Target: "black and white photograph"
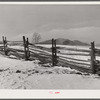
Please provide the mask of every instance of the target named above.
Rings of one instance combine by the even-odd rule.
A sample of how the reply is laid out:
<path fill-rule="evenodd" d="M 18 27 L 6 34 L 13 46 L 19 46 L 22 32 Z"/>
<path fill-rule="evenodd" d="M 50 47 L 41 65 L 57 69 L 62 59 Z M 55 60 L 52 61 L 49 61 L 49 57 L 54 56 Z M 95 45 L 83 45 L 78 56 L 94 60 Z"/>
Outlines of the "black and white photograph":
<path fill-rule="evenodd" d="M 92 89 L 96 90 L 100 90 L 100 4 L 57 4 L 59 5 L 53 4 L 0 4 L 0 89 L 21 90 L 47 90 L 51 89 L 51 90 L 55 89 L 68 90 L 92 90 Z M 54 92 L 49 90 L 49 94 L 59 94 L 59 91 Z"/>

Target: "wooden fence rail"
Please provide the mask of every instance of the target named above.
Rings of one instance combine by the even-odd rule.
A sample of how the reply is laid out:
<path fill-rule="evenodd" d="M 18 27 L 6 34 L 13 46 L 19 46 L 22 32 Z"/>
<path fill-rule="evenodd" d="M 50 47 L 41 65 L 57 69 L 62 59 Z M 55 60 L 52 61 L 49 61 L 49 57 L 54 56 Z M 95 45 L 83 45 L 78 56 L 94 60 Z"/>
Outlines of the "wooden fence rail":
<path fill-rule="evenodd" d="M 69 57 L 65 57 L 61 55 L 59 55 L 59 57 L 71 60 L 79 61 L 86 62 L 91 62 L 88 60 L 78 59 Z"/>
<path fill-rule="evenodd" d="M 59 51 L 59 54 L 66 55 L 74 55 L 85 56 L 90 56 L 90 54 L 78 53 L 60 53 Z"/>
<path fill-rule="evenodd" d="M 73 63 L 66 62 L 62 59 L 59 58 L 58 61 L 59 64 L 58 65 L 69 67 L 73 69 L 75 69 L 79 71 L 88 73 L 92 73 L 92 71 L 90 67 L 87 67 L 82 65 L 80 66 Z"/>
<path fill-rule="evenodd" d="M 96 60 L 96 56 L 100 54 L 100 49 L 95 48 L 95 43 L 93 42 L 91 42 L 91 46 L 90 50 L 77 49 L 69 48 L 64 48 L 64 50 L 75 51 L 79 52 L 83 52 L 83 54 L 81 53 L 75 53 L 77 52 L 73 53 L 72 51 L 72 54 L 68 53 L 62 53 L 58 51 L 61 50 L 62 50 L 60 46 L 60 48 L 56 46 L 56 40 L 54 39 L 52 39 L 52 48 L 47 48 L 39 46 L 32 46 L 32 44 L 30 45 L 28 38 L 26 39 L 24 35 L 23 38 L 23 50 L 19 49 L 21 48 L 17 49 L 11 47 L 10 49 L 9 43 L 7 42 L 6 36 L 5 38 L 3 35 L 3 46 L 0 46 L 0 51 L 2 51 L 6 54 L 4 55 L 8 55 L 9 51 L 11 51 L 13 55 L 15 52 L 15 55 L 23 58 L 22 56 L 24 55 L 24 59 L 27 60 L 28 60 L 33 57 L 33 59 L 35 55 L 36 56 L 43 61 L 44 60 L 40 58 L 43 57 L 41 58 L 51 59 L 53 67 L 54 66 L 58 65 L 58 63 L 61 63 L 65 65 L 63 66 L 67 66 L 70 65 L 72 67 L 73 65 L 73 69 L 76 65 L 78 70 L 78 68 L 81 69 L 81 66 L 83 70 L 91 70 L 91 73 L 94 74 L 98 73 L 99 70 L 100 72 L 100 62 Z M 79 59 L 65 56 L 67 55 L 84 56 L 90 56 L 90 59 L 89 60 Z M 14 43 L 20 42 L 22 45 L 22 41 L 9 41 L 9 42 Z M 85 68 L 86 66 L 90 68 Z M 86 53 L 86 54 L 84 53 L 85 51 Z M 90 65 L 89 63 L 90 61 Z M 90 54 L 87 54 L 88 53 Z"/>
<path fill-rule="evenodd" d="M 61 47 L 57 50 L 61 50 L 64 49 L 62 50 L 74 51 L 81 52 L 85 52 L 89 53 L 90 51 L 91 50 L 80 49 L 76 48 L 78 49 L 73 48 L 69 48 Z"/>

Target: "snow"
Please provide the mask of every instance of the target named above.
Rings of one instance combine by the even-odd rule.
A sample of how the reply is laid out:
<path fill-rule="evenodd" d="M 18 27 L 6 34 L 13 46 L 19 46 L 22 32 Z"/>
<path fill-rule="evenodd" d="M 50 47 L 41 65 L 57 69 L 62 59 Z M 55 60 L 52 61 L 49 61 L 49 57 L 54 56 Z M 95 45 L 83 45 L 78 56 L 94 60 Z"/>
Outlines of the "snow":
<path fill-rule="evenodd" d="M 78 46 L 74 45 L 76 46 L 72 45 L 58 45 L 57 43 L 57 47 L 61 47 L 68 48 L 80 49 L 89 50 L 90 46 Z M 41 46 L 49 48 L 53 47 L 52 46 L 51 44 L 37 44 L 37 46 Z"/>
<path fill-rule="evenodd" d="M 16 45 L 10 46 L 8 45 L 9 48 L 20 49 L 20 50 L 24 50 L 24 47 L 22 46 Z"/>
<path fill-rule="evenodd" d="M 76 51 L 64 50 L 58 50 L 62 53 L 67 53 L 68 54 L 72 53 L 85 54 L 90 54 L 87 52 L 82 52 Z"/>
<path fill-rule="evenodd" d="M 50 67 L 52 66 L 48 63 L 49 64 L 44 64 L 40 65 L 38 60 L 31 61 L 27 61 L 14 59 L 9 58 L 5 56 L 0 55 L 0 89 L 100 89 L 100 77 L 97 75 L 89 75 L 85 73 L 82 73 L 73 69 L 60 66 Z"/>
<path fill-rule="evenodd" d="M 69 65 L 69 67 L 56 66 L 52 67 L 52 66 L 50 63 L 40 64 L 40 60 L 26 61 L 24 59 L 18 60 L 14 55 L 6 56 L 0 54 L 0 89 L 100 89 L 100 77 L 97 75 L 93 75 L 85 73 L 80 72 L 74 69 L 71 69 Z M 67 57 L 82 60 L 86 60 L 88 62 L 84 62 L 82 63 L 90 64 L 90 56 L 78 55 L 68 55 L 65 53 L 83 53 L 81 52 L 66 50 L 62 50 L 59 52 L 64 53 L 64 55 L 59 53 L 57 53 L 58 56 Z M 39 53 L 43 52 L 49 54 L 51 54 L 51 52 L 44 50 L 32 47 L 30 47 L 30 51 L 37 53 Z M 24 50 L 24 47 L 22 46 L 18 46 L 19 45 L 15 46 L 8 46 L 11 48 L 17 49 Z M 68 46 L 71 48 L 81 49 L 85 48 L 85 50 L 89 50 L 89 47 L 80 47 Z M 62 59 L 66 59 L 69 61 L 73 61 L 75 60 L 71 59 L 64 58 Z M 50 45 L 43 45 L 46 47 L 50 48 Z M 98 60 L 100 60 L 100 57 L 97 57 Z M 85 54 L 88 54 L 86 53 L 82 52 Z M 79 61 L 75 61 L 77 62 L 79 62 Z M 41 46 L 43 46 L 42 44 Z"/>

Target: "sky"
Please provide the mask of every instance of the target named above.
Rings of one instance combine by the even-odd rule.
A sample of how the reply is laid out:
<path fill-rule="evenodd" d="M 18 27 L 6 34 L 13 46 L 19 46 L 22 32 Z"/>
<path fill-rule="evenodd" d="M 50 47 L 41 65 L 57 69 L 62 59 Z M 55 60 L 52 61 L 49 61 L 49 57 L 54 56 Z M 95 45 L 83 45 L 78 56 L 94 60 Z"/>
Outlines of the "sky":
<path fill-rule="evenodd" d="M 39 33 L 41 35 L 42 39 L 43 40 L 41 41 L 46 40 L 53 38 L 62 38 L 74 40 L 79 40 L 81 41 L 90 43 L 90 42 L 94 41 L 99 44 L 100 44 L 100 5 L 1 5 L 0 3 L 0 39 L 2 39 L 2 36 L 7 36 L 8 39 L 17 39 L 17 37 L 21 37 L 22 35 L 26 34 L 32 37 L 31 35 L 35 32 Z"/>

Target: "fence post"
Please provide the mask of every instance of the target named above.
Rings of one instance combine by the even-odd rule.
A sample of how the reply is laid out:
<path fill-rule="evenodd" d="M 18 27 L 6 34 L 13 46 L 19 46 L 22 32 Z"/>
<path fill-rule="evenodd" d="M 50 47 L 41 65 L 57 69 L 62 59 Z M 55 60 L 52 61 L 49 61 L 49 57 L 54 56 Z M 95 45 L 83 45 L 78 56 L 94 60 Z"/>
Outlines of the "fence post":
<path fill-rule="evenodd" d="M 7 42 L 6 37 L 3 36 L 2 39 L 3 37 L 3 42 L 5 55 L 7 55 L 8 51 L 7 50 Z"/>
<path fill-rule="evenodd" d="M 27 42 L 24 35 L 23 37 L 23 41 L 25 54 L 25 60 L 28 60 L 30 56 L 29 48 L 28 46 L 29 42 L 27 37 Z"/>
<path fill-rule="evenodd" d="M 55 60 L 55 65 L 57 65 L 57 51 L 56 44 L 56 40 L 54 40 L 54 42 L 55 50 L 54 48 L 55 52 L 54 58 Z"/>
<path fill-rule="evenodd" d="M 27 56 L 29 60 L 30 55 L 29 46 L 29 41 L 27 37 Z"/>
<path fill-rule="evenodd" d="M 54 67 L 57 63 L 57 55 L 56 44 L 56 40 L 52 39 L 52 64 Z"/>
<path fill-rule="evenodd" d="M 96 73 L 95 64 L 95 59 L 96 61 L 95 54 L 95 46 L 94 42 L 95 41 L 91 42 L 91 62 L 92 74 L 95 74 Z"/>
<path fill-rule="evenodd" d="M 25 54 L 25 60 L 27 60 L 27 54 L 26 47 L 26 43 L 25 36 L 23 36 L 23 41 Z"/>
<path fill-rule="evenodd" d="M 54 48 L 53 50 L 54 46 L 53 43 L 54 45 L 54 39 L 52 39 L 52 66 L 54 66 Z"/>

